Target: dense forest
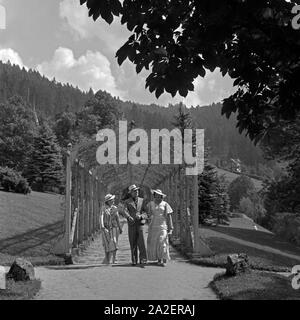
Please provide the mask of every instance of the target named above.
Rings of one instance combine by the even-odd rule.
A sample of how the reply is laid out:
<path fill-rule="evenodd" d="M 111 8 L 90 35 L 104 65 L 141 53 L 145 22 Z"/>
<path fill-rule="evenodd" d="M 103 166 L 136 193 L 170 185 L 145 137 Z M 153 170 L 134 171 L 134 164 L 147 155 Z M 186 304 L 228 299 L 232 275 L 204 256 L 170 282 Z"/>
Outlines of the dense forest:
<path fill-rule="evenodd" d="M 20 67 L 9 63 L 5 64 L 0 61 L 0 103 L 4 102 L 14 95 L 18 95 L 33 106 L 36 106 L 37 111 L 48 116 L 52 116 L 59 112 L 68 105 L 72 106 L 73 112 L 78 111 L 93 94 L 93 92 L 86 93 L 68 84 L 64 85 L 58 82 L 54 79 L 51 81 L 36 71 L 31 69 L 27 70 L 24 68 L 20 69 Z"/>
<path fill-rule="evenodd" d="M 15 95 L 19 96 L 37 112 L 38 117 L 46 117 L 55 121 L 65 112 L 73 114 L 82 112 L 87 106 L 88 102 L 94 97 L 94 91 L 84 92 L 68 84 L 61 84 L 54 79 L 51 81 L 34 70 L 19 69 L 20 67 L 9 63 L 5 64 L 0 62 L 0 103 L 6 101 L 11 97 Z M 206 137 L 211 149 L 211 158 L 216 162 L 221 159 L 226 160 L 233 158 L 239 158 L 243 164 L 250 167 L 257 168 L 259 164 L 264 162 L 260 148 L 254 146 L 252 142 L 247 138 L 240 134 L 236 128 L 236 120 L 234 116 L 228 120 L 220 114 L 222 106 L 220 103 L 207 106 L 199 106 L 190 108 L 189 111 L 193 120 L 193 127 L 206 130 Z M 118 110 L 118 116 L 129 121 L 134 120 L 136 127 L 148 129 L 155 128 L 172 128 L 172 124 L 174 117 L 178 111 L 179 105 L 170 105 L 166 107 L 160 106 L 154 104 L 148 105 L 144 105 L 129 101 L 123 101 L 101 90 L 97 94 L 98 100 L 109 101 L 112 107 Z M 182 104 L 181 107 L 186 108 Z"/>

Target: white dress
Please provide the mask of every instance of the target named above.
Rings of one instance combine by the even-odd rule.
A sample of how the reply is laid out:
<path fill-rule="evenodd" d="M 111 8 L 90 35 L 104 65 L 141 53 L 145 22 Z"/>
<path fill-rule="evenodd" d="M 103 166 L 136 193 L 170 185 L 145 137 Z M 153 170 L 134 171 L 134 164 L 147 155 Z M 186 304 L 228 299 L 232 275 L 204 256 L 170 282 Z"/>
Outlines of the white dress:
<path fill-rule="evenodd" d="M 171 214 L 173 211 L 171 207 L 167 202 L 163 201 L 158 205 L 152 200 L 148 205 L 149 215 L 150 213 L 151 220 L 148 231 L 147 248 L 147 252 L 148 260 L 151 261 L 164 260 L 162 259 L 170 260 L 169 249 L 168 230 L 167 219 L 167 215 Z"/>

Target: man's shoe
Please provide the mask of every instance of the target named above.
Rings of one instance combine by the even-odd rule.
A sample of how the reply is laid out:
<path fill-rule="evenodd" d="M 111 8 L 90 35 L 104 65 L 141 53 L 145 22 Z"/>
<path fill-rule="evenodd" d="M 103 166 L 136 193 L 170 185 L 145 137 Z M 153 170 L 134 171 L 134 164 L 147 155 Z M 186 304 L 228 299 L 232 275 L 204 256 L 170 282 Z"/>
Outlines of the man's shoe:
<path fill-rule="evenodd" d="M 146 260 L 142 260 L 140 264 L 142 268 L 146 268 L 145 267 L 147 263 L 147 261 Z"/>

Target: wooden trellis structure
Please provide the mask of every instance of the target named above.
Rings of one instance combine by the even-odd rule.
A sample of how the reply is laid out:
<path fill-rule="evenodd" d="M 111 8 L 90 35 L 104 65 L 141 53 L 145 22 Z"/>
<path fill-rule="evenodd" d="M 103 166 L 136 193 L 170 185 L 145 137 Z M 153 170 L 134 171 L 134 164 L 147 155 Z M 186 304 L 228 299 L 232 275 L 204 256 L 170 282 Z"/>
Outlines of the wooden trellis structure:
<path fill-rule="evenodd" d="M 100 209 L 102 205 L 103 193 L 104 188 L 100 180 L 93 171 L 87 169 L 81 161 L 76 158 L 76 154 L 72 154 L 71 146 L 69 145 L 67 154 L 66 165 L 66 183 L 65 206 L 65 230 L 64 235 L 56 245 L 53 251 L 57 254 L 71 254 L 72 248 L 79 248 L 79 246 L 90 239 L 100 228 L 100 224 L 99 219 Z"/>
<path fill-rule="evenodd" d="M 173 243 L 179 244 L 184 251 L 196 255 L 210 255 L 211 251 L 199 235 L 198 189 L 198 176 L 186 176 L 184 166 L 174 165 L 141 165 L 105 166 L 99 166 L 93 170 L 89 170 L 77 157 L 76 153 L 72 153 L 70 145 L 67 153 L 66 176 L 65 232 L 63 237 L 55 247 L 55 253 L 64 254 L 70 254 L 73 248 L 79 248 L 81 244 L 90 239 L 95 232 L 99 231 L 99 217 L 105 194 L 109 192 L 115 194 L 119 194 L 132 183 L 149 188 L 147 189 L 159 188 L 163 190 L 167 195 L 166 201 L 169 202 L 173 210 L 174 231 L 171 239 Z"/>
<path fill-rule="evenodd" d="M 185 176 L 185 168 L 180 166 L 174 170 L 161 181 L 156 187 L 160 187 L 167 195 L 166 201 L 170 204 L 174 211 L 173 215 L 174 231 L 171 239 L 174 244 L 180 245 L 182 250 L 187 253 L 204 256 L 213 253 L 201 238 L 199 232 L 199 219 L 198 196 L 198 176 Z"/>

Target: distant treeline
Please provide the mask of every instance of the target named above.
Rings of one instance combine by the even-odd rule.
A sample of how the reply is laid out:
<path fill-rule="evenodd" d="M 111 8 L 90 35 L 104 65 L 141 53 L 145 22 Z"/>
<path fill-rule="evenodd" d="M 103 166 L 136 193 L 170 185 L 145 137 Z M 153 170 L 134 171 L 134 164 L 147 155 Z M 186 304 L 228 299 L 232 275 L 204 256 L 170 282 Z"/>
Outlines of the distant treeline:
<path fill-rule="evenodd" d="M 17 95 L 21 97 L 36 110 L 37 114 L 47 118 L 51 120 L 58 119 L 60 115 L 66 112 L 77 114 L 83 111 L 87 106 L 89 101 L 95 97 L 94 91 L 84 92 L 68 84 L 61 84 L 54 79 L 51 81 L 34 70 L 21 69 L 17 66 L 0 62 L 0 103 L 6 101 L 12 96 Z M 202 107 L 199 106 L 188 109 L 193 120 L 193 127 L 201 129 L 205 129 L 206 138 L 210 146 L 212 159 L 223 159 L 238 158 L 247 166 L 255 167 L 264 162 L 260 148 L 254 146 L 252 142 L 247 138 L 241 135 L 236 128 L 236 120 L 234 116 L 228 119 L 221 115 L 222 104 L 218 103 Z M 144 105 L 129 101 L 123 101 L 101 90 L 97 92 L 98 102 L 102 95 L 104 101 L 109 100 L 110 104 L 118 110 L 118 116 L 129 121 L 134 121 L 136 127 L 145 129 L 158 128 L 173 128 L 174 116 L 178 113 L 179 105 L 171 105 L 164 107 L 153 104 L 149 105 Z"/>

